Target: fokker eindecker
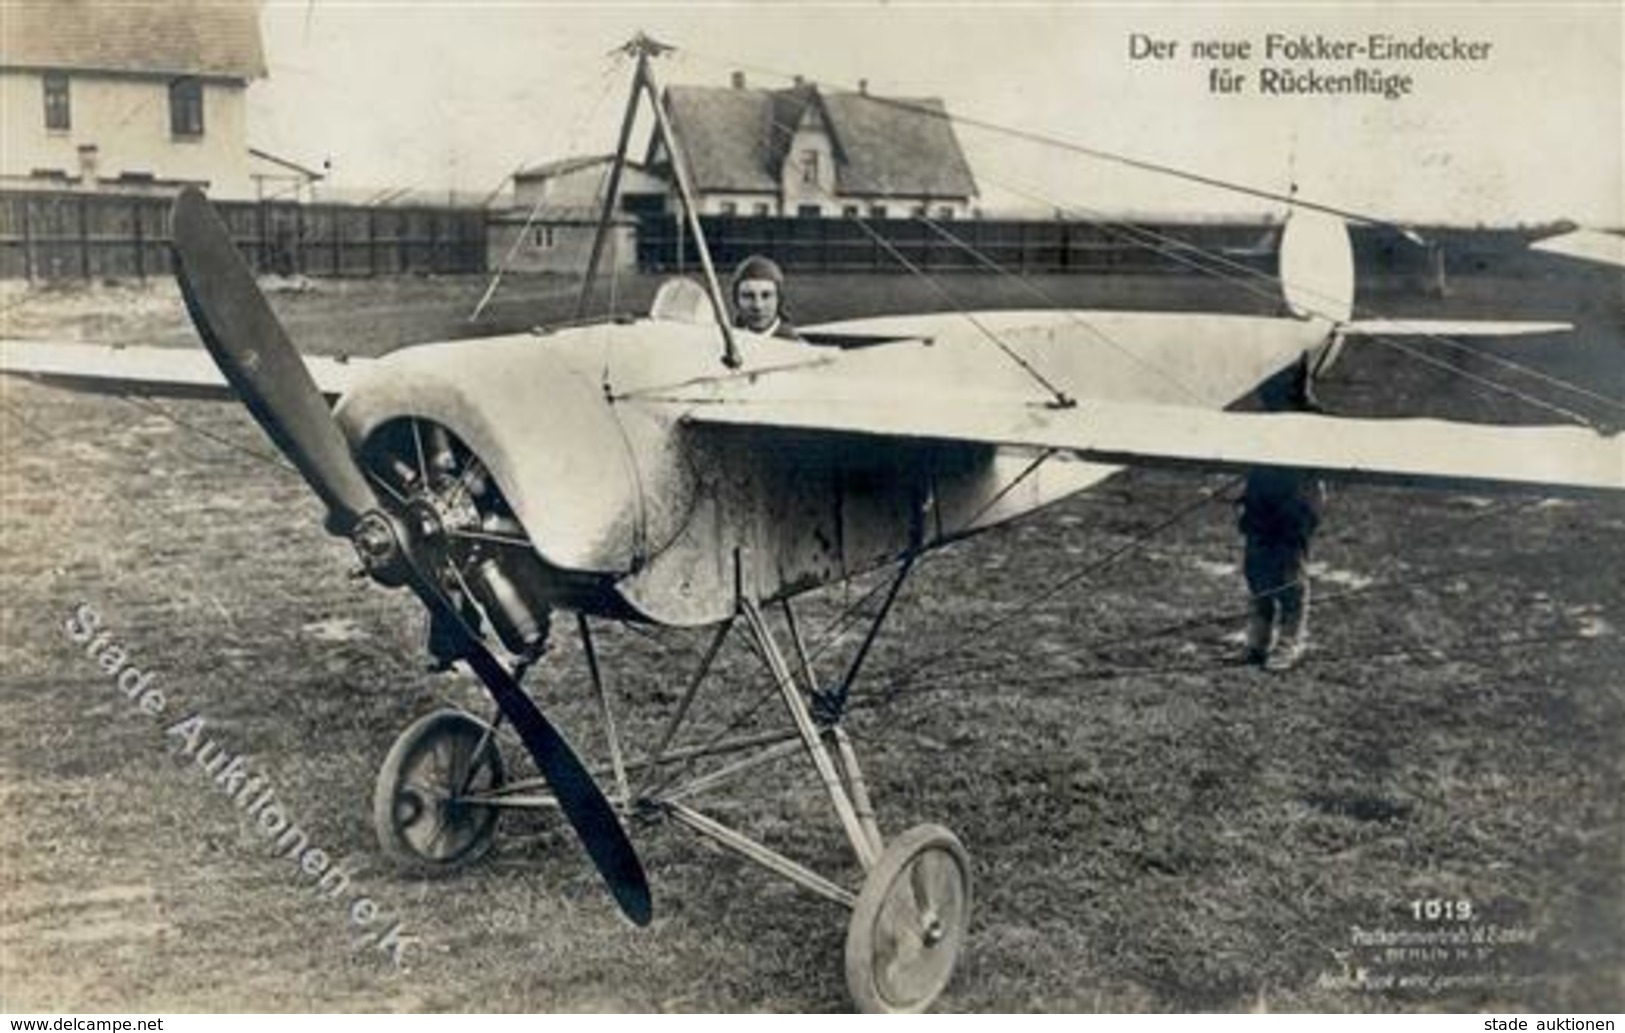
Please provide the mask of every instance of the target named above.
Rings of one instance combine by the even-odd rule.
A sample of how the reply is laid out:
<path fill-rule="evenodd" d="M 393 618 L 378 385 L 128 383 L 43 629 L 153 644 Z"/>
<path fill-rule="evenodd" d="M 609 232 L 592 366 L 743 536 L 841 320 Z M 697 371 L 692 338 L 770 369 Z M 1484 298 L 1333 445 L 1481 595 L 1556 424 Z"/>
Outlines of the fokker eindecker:
<path fill-rule="evenodd" d="M 380 771 L 373 814 L 384 849 L 419 868 L 452 869 L 485 853 L 500 809 L 556 807 L 568 818 L 625 916 L 642 925 L 652 916 L 650 887 L 622 820 L 664 816 L 851 911 L 844 966 L 853 1000 L 865 1010 L 924 1010 L 946 986 L 965 938 L 971 902 L 971 865 L 959 839 L 935 824 L 884 836 L 842 719 L 865 655 L 916 557 L 1094 486 L 1128 463 L 1225 470 L 1279 464 L 1386 482 L 1494 484 L 1590 492 L 1625 491 L 1625 439 L 1576 426 L 1516 427 L 1225 411 L 1273 378 L 1327 369 L 1346 337 L 1374 329 L 1352 318 L 1353 266 L 1342 221 L 1299 210 L 1285 228 L 1279 269 L 1290 316 L 1019 310 L 862 319 L 810 328 L 805 343 L 762 337 L 732 327 L 692 204 L 686 213 L 701 248 L 705 286 L 678 280 L 660 293 L 650 317 L 405 349 L 371 362 L 302 361 L 206 199 L 188 189 L 173 208 L 172 233 L 182 294 L 219 374 L 176 352 L 9 346 L 3 369 L 58 380 L 198 392 L 228 384 L 326 505 L 328 532 L 350 539 L 365 569 L 380 585 L 411 588 L 429 610 L 444 652 L 466 663 L 493 696 L 494 719 L 440 709 L 409 726 Z M 692 797 L 804 751 L 865 875 L 854 891 L 697 810 Z M 592 618 L 716 630 L 654 748 L 629 760 L 611 717 L 591 640 Z M 610 742 L 609 795 L 519 684 L 543 650 L 552 611 L 575 612 Z M 775 682 L 792 729 L 674 749 L 721 646 L 741 627 Z M 799 594 L 891 566 L 896 572 L 855 656 L 838 678 L 819 677 L 796 625 L 792 602 Z M 691 197 L 680 144 L 664 119 L 646 45 L 640 45 L 632 101 L 649 96 L 683 196 Z M 495 737 L 504 722 L 518 733 L 542 777 L 509 779 Z M 694 777 L 688 765 L 700 756 L 730 759 Z M 1487 323 L 1488 333 L 1550 328 Z M 783 608 L 782 628 L 768 621 L 767 607 Z"/>

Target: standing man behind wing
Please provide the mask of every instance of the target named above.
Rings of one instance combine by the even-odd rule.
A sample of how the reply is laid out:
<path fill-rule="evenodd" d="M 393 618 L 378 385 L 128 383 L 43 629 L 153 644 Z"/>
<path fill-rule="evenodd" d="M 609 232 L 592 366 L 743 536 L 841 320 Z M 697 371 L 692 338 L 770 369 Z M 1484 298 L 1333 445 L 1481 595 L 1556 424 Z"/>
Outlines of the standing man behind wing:
<path fill-rule="evenodd" d="M 734 271 L 731 281 L 731 296 L 734 307 L 734 326 L 758 334 L 792 340 L 802 340 L 801 336 L 785 317 L 783 291 L 784 275 L 777 263 L 765 256 L 753 255 L 743 260 Z"/>
<path fill-rule="evenodd" d="M 1246 661 L 1277 672 L 1291 669 L 1307 650 L 1310 590 L 1307 560 L 1325 498 L 1324 482 L 1314 471 L 1284 467 L 1255 467 L 1249 471 L 1240 507 L 1239 527 L 1245 537 L 1244 571 L 1250 594 L 1250 609 L 1246 637 Z M 1321 411 L 1310 390 L 1307 362 L 1268 381 L 1258 393 L 1266 411 Z"/>

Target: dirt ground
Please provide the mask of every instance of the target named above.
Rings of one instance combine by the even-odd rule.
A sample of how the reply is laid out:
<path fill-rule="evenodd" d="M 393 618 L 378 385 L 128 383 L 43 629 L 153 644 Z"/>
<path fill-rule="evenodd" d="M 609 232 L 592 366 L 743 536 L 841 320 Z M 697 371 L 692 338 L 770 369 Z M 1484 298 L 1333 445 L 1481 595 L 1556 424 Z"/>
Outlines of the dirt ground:
<path fill-rule="evenodd" d="M 1242 591 L 1228 477 L 1130 473 L 1026 521 L 955 546 L 922 562 L 870 664 L 872 695 L 852 724 L 888 832 L 928 820 L 953 828 L 971 851 L 977 883 L 969 943 L 942 1010 L 1276 1011 L 1519 1010 L 1582 1012 L 1625 1009 L 1625 596 L 1625 504 L 1609 501 L 1336 486 L 1316 552 L 1315 650 L 1297 671 L 1270 676 L 1236 663 Z M 389 867 L 369 827 L 372 779 L 398 730 L 441 702 L 480 706 L 466 681 L 424 673 L 415 604 L 348 577 L 349 547 L 321 533 L 319 507 L 236 406 L 81 395 L 3 379 L 3 494 L 0 821 L 0 1009 L 9 1011 L 844 1010 L 844 912 L 663 825 L 632 829 L 654 882 L 656 920 L 637 931 L 616 914 L 566 829 L 545 816 L 505 815 L 493 856 L 451 879 L 412 878 Z M 1392 284 L 1367 299 L 1386 313 L 1575 319 L 1577 334 L 1431 354 L 1549 399 L 1554 389 L 1496 364 L 1511 359 L 1625 398 L 1625 313 L 1618 280 L 1555 261 L 1542 275 L 1460 277 L 1441 301 Z M 466 279 L 278 286 L 272 298 L 302 348 L 368 354 L 415 341 L 521 327 L 568 312 L 570 284 L 537 279 L 508 283 L 479 324 L 466 319 L 485 283 Z M 172 287 L 0 291 L 5 335 L 192 345 Z M 1323 391 L 1335 411 L 1531 420 L 1527 405 L 1371 342 L 1354 346 Z M 202 715 L 211 739 L 268 777 L 285 812 L 352 876 L 344 901 L 320 898 L 165 732 L 183 716 Z M 856 870 L 799 761 L 708 808 L 853 886 Z M 670 710 L 705 635 L 603 627 L 601 645 L 617 711 L 642 743 Z M 602 756 L 580 652 L 561 634 L 559 651 L 532 677 L 539 700 L 587 754 Z M 1157 279 L 1045 283 L 1066 303 L 1260 308 L 1264 302 Z M 167 698 L 163 720 L 134 709 L 66 627 L 82 603 Z M 797 284 L 802 320 L 921 305 L 911 287 L 831 278 Z M 714 727 L 763 691 L 755 665 L 736 645 L 706 711 Z M 819 628 L 867 582 L 810 601 L 807 622 Z M 972 303 L 996 305 L 1007 285 L 967 277 L 954 283 Z M 629 280 L 616 299 L 635 308 L 653 286 Z"/>

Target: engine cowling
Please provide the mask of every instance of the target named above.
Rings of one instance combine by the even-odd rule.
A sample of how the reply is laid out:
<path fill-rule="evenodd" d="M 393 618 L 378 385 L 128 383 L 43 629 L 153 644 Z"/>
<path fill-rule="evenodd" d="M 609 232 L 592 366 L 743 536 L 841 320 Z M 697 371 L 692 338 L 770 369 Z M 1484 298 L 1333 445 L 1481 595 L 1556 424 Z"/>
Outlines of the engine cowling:
<path fill-rule="evenodd" d="M 477 455 L 495 480 L 538 554 L 550 565 L 572 573 L 618 577 L 636 568 L 645 552 L 645 517 L 637 474 L 604 391 L 565 356 L 530 335 L 404 348 L 379 360 L 360 376 L 335 412 L 353 448 L 359 449 L 382 426 L 409 417 L 445 427 Z"/>

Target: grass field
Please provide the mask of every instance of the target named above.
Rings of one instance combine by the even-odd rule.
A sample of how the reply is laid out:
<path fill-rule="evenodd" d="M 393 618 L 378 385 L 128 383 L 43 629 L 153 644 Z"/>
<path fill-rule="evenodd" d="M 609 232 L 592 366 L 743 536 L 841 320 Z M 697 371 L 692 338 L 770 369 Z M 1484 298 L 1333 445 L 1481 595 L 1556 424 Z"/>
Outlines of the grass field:
<path fill-rule="evenodd" d="M 896 693 L 855 715 L 854 730 L 888 832 L 929 820 L 956 830 L 975 861 L 976 903 L 967 952 L 941 1008 L 948 1010 L 1619 1010 L 1625 1007 L 1625 597 L 1625 505 L 1611 501 L 1337 488 L 1317 547 L 1316 649 L 1298 671 L 1272 676 L 1238 665 L 1239 549 L 1224 478 L 1131 473 L 1024 522 L 957 545 L 924 561 L 870 662 L 871 687 Z M 479 706 L 466 681 L 422 672 L 416 604 L 348 578 L 350 547 L 321 533 L 319 506 L 296 478 L 247 454 L 269 448 L 237 407 L 82 396 L 9 379 L 4 386 L 2 636 L 0 1007 L 6 1010 L 837 1010 L 849 1007 L 840 965 L 846 915 L 664 825 L 633 829 L 654 883 L 656 920 L 644 931 L 620 920 L 568 833 L 555 820 L 507 816 L 490 859 L 452 879 L 411 878 L 384 863 L 369 826 L 372 778 L 399 729 L 441 701 Z M 85 602 L 180 715 L 202 714 L 214 739 L 270 777 L 280 803 L 384 914 L 363 929 L 277 855 L 150 717 L 133 710 L 63 624 Z M 512 282 L 480 325 L 465 322 L 483 282 L 332 283 L 272 298 L 303 348 L 363 354 L 438 337 L 517 328 L 568 312 L 567 281 Z M 1386 312 L 1576 319 L 1578 334 L 1496 345 L 1497 354 L 1625 398 L 1625 338 L 1619 282 L 1554 263 L 1550 278 L 1462 278 L 1443 302 L 1391 289 L 1372 297 Z M 191 334 L 171 288 L 6 293 L 6 335 L 189 345 Z M 1524 406 L 1374 344 L 1352 349 L 1324 391 L 1337 411 L 1531 419 Z M 746 798 L 706 805 L 795 856 L 855 883 L 856 871 L 799 762 L 756 781 Z M 601 646 L 617 709 L 639 739 L 667 713 L 705 636 L 607 628 Z M 1265 301 L 1158 279 L 1045 283 L 1067 303 L 1264 308 Z M 533 679 L 538 698 L 586 753 L 601 755 L 579 651 L 565 637 Z M 803 321 L 923 304 L 896 281 L 815 279 L 794 284 Z M 744 648 L 730 649 L 710 714 L 717 722 L 763 689 Z M 1459 927 L 1480 938 L 1470 955 L 1394 954 L 1376 938 Z M 995 279 L 963 278 L 953 286 L 976 304 L 1028 304 Z M 1470 921 L 1418 918 L 1413 901 L 1470 901 Z M 399 967 L 373 943 L 396 919 L 412 938 Z M 815 627 L 868 584 L 811 602 Z M 619 300 L 639 305 L 649 283 L 618 283 Z"/>

